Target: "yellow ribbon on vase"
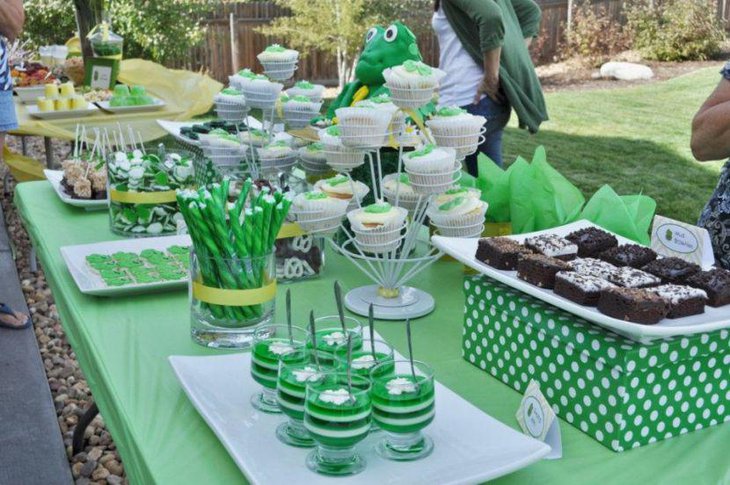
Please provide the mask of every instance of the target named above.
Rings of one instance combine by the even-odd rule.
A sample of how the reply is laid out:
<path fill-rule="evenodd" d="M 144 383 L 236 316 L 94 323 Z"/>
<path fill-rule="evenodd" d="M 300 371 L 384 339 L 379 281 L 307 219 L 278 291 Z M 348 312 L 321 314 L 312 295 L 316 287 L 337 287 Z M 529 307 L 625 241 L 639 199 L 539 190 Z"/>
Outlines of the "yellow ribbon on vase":
<path fill-rule="evenodd" d="M 111 201 L 121 203 L 144 204 L 156 204 L 176 202 L 176 191 L 174 190 L 151 192 L 119 191 L 115 189 L 111 189 L 109 194 Z"/>
<path fill-rule="evenodd" d="M 276 294 L 277 286 L 276 280 L 272 281 L 263 287 L 251 289 L 226 289 L 210 287 L 196 280 L 192 282 L 192 294 L 195 299 L 206 303 L 227 306 L 251 306 L 267 302 L 273 300 Z"/>

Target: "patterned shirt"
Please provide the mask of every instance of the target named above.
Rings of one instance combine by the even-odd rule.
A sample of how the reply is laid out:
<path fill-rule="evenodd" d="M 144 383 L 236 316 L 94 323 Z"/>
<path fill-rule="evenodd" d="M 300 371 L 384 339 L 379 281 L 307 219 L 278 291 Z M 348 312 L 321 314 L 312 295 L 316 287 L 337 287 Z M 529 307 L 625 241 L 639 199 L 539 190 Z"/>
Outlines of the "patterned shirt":
<path fill-rule="evenodd" d="M 6 43 L 4 39 L 0 38 L 0 91 L 7 91 L 12 89 L 12 78 L 10 74 L 10 70 L 8 64 L 8 49 Z"/>

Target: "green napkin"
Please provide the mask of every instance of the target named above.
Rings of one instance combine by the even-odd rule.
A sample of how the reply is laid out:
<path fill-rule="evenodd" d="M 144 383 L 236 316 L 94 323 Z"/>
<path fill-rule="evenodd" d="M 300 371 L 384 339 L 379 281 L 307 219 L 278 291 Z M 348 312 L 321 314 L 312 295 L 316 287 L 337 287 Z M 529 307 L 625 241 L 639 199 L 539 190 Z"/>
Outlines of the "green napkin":
<path fill-rule="evenodd" d="M 512 227 L 513 233 L 517 234 L 547 229 L 573 222 L 579 219 L 581 210 L 585 202 L 585 198 L 577 187 L 550 165 L 547 161 L 544 147 L 540 146 L 536 150 L 531 165 L 519 157 L 512 171 L 510 179 L 511 202 L 510 200 Z"/>
<path fill-rule="evenodd" d="M 609 185 L 603 185 L 591 198 L 585 206 L 580 216 L 581 219 L 586 219 L 610 231 L 647 246 L 650 242 L 649 230 L 656 208 L 656 202 L 650 197 L 642 195 L 619 196 Z"/>

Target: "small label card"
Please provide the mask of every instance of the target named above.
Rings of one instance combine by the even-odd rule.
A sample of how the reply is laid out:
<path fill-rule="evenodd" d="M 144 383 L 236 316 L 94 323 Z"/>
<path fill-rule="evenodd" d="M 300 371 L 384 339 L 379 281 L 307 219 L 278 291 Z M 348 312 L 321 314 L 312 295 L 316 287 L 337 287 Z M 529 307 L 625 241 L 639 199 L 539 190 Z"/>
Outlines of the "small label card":
<path fill-rule="evenodd" d="M 558 459 L 562 457 L 562 447 L 559 423 L 553 410 L 540 390 L 539 385 L 536 381 L 532 380 L 528 385 L 516 415 L 518 422 L 524 433 L 547 444 L 552 448 L 550 453 L 544 458 L 548 459 Z"/>
<path fill-rule="evenodd" d="M 667 218 L 656 214 L 653 224 L 651 238 L 651 248 L 660 255 L 677 257 L 698 264 L 706 269 L 714 265 L 715 261 L 709 234 L 706 229 Z"/>

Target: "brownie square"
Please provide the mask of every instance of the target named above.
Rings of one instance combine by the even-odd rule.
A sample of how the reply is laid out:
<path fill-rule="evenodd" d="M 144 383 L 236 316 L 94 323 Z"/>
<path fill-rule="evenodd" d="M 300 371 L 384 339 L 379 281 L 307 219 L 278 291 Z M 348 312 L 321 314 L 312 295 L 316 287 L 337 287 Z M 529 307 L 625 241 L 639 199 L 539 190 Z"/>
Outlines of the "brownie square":
<path fill-rule="evenodd" d="M 617 319 L 643 324 L 655 324 L 667 316 L 669 309 L 669 304 L 661 297 L 645 289 L 615 287 L 602 290 L 598 302 L 597 308 L 604 314 Z"/>
<path fill-rule="evenodd" d="M 511 239 L 504 237 L 491 237 L 489 238 L 483 238 L 479 239 L 476 255 L 476 259 L 500 270 L 515 270 L 517 267 L 518 256 L 522 254 L 530 254 L 533 252 L 521 244 Z"/>
<path fill-rule="evenodd" d="M 542 235 L 525 238 L 525 246 L 537 253 L 550 257 L 566 261 L 574 259 L 578 251 L 578 246 L 566 239 L 553 234 L 546 234 Z"/>
<path fill-rule="evenodd" d="M 704 313 L 707 300 L 707 293 L 703 290 L 682 285 L 667 284 L 646 290 L 659 296 L 669 303 L 670 307 L 668 318 L 679 318 Z"/>
<path fill-rule="evenodd" d="M 560 271 L 556 274 L 554 292 L 558 295 L 570 300 L 576 303 L 587 306 L 595 306 L 603 289 L 614 287 L 615 285 L 601 278 L 593 276 L 571 272 Z"/>
<path fill-rule="evenodd" d="M 519 257 L 517 268 L 517 277 L 527 282 L 542 288 L 552 289 L 555 284 L 555 275 L 560 271 L 570 271 L 570 268 L 566 262 L 540 254 L 530 254 Z"/>
<path fill-rule="evenodd" d="M 644 266 L 642 270 L 648 272 L 661 278 L 664 284 L 682 284 L 686 281 L 688 277 L 701 271 L 701 268 L 695 264 L 676 257 L 668 257 L 657 259 Z"/>
<path fill-rule="evenodd" d="M 657 254 L 650 248 L 633 244 L 628 244 L 615 247 L 601 253 L 599 258 L 616 266 L 630 266 L 636 268 L 641 268 L 657 258 Z"/>
<path fill-rule="evenodd" d="M 662 282 L 660 278 L 644 271 L 631 267 L 626 266 L 617 268 L 607 279 L 611 282 L 619 286 L 629 288 L 644 288 L 658 285 Z"/>
<path fill-rule="evenodd" d="M 595 227 L 589 227 L 572 232 L 565 238 L 578 246 L 578 257 L 596 257 L 601 253 L 609 249 L 617 246 L 618 242 L 615 236 L 607 232 Z"/>
<path fill-rule="evenodd" d="M 708 297 L 708 305 L 715 307 L 723 306 L 730 303 L 730 271 L 718 268 L 707 271 L 702 271 L 691 276 L 686 281 L 687 285 L 704 290 Z"/>
<path fill-rule="evenodd" d="M 593 258 L 578 258 L 569 262 L 569 264 L 573 270 L 578 273 L 606 279 L 617 270 L 617 267 L 605 261 Z"/>

